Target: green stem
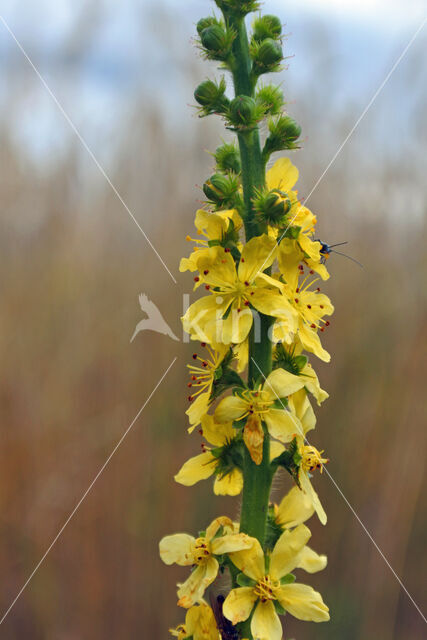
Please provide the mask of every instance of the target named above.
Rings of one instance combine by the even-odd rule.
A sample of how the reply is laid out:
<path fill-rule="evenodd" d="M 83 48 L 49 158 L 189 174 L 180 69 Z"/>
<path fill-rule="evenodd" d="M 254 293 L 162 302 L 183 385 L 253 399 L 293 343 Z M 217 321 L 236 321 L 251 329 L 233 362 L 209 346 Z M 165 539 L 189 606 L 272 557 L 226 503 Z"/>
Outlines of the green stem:
<path fill-rule="evenodd" d="M 270 447 L 268 431 L 265 429 L 263 449 L 263 458 L 261 464 L 257 465 L 251 459 L 249 452 L 245 447 L 244 470 L 243 468 L 244 482 L 240 527 L 243 532 L 257 538 L 262 545 L 264 541 L 268 506 L 272 479 L 269 451 Z M 265 181 L 265 166 L 261 150 L 259 130 L 255 129 L 238 133 L 238 138 L 242 169 L 242 181 L 245 211 L 244 217 L 246 236 L 246 240 L 263 233 L 264 229 L 255 222 L 252 201 L 255 188 L 263 188 Z M 249 338 L 249 362 L 248 383 L 253 387 L 255 381 L 270 373 L 272 356 L 270 339 L 268 333 L 273 319 L 267 316 L 259 315 L 255 319 Z M 231 21 L 237 35 L 233 44 L 233 78 L 236 95 L 246 95 L 254 97 L 254 89 L 251 73 L 252 64 L 249 53 L 248 38 L 244 19 Z"/>

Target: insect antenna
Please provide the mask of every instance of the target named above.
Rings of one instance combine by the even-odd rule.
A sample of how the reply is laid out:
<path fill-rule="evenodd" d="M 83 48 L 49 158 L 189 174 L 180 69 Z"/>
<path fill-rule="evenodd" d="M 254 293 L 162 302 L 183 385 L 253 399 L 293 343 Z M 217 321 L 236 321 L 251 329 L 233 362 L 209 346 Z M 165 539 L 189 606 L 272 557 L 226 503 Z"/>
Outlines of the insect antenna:
<path fill-rule="evenodd" d="M 354 262 L 362 268 L 364 268 L 363 264 L 354 258 L 348 255 L 338 251 L 334 250 L 330 252 L 338 253 L 337 254 L 347 258 L 352 261 Z M 337 245 L 331 245 L 334 246 L 339 246 Z M 339 243 L 342 244 L 346 244 L 344 243 Z"/>
<path fill-rule="evenodd" d="M 329 246 L 328 244 L 329 248 L 333 248 L 338 246 L 342 246 L 343 245 L 348 244 L 348 241 L 343 241 L 345 242 L 341 242 L 330 245 Z"/>

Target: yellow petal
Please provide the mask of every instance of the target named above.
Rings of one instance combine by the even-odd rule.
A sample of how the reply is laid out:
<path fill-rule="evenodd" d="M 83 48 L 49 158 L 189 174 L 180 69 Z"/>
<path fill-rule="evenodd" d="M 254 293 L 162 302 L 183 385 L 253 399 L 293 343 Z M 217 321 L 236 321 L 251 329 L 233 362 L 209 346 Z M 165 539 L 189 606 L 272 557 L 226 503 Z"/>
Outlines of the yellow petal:
<path fill-rule="evenodd" d="M 298 419 L 290 411 L 283 409 L 269 409 L 267 413 L 264 414 L 264 420 L 271 436 L 284 443 L 290 442 L 297 433 L 302 433 L 302 428 Z"/>
<path fill-rule="evenodd" d="M 287 611 L 300 620 L 309 621 L 320 622 L 329 620 L 329 609 L 324 603 L 320 594 L 309 586 L 302 584 L 298 584 L 294 583 L 281 586 L 277 593 L 277 597 L 280 603 Z"/>
<path fill-rule="evenodd" d="M 232 426 L 232 422 L 228 422 L 222 423 L 216 422 L 213 416 L 206 414 L 201 421 L 203 436 L 208 442 L 216 447 L 221 447 L 228 441 L 235 437 L 236 433 Z"/>
<path fill-rule="evenodd" d="M 320 388 L 320 384 L 317 376 L 312 366 L 308 362 L 301 371 L 300 375 L 304 378 L 305 382 L 305 386 L 308 391 L 313 394 L 317 401 L 318 406 L 319 405 L 330 396 L 328 393 Z"/>
<path fill-rule="evenodd" d="M 314 508 L 311 501 L 308 496 L 295 486 L 288 493 L 282 500 L 278 508 L 278 513 L 276 519 L 277 523 L 286 528 L 292 528 L 301 524 L 310 518 L 314 512 Z"/>
<path fill-rule="evenodd" d="M 234 260 L 230 252 L 226 252 L 224 248 L 220 246 L 216 246 L 211 248 L 197 260 L 197 267 L 200 273 L 203 274 L 203 281 L 212 286 L 222 287 L 228 285 L 233 286 L 237 280 L 237 274 Z"/>
<path fill-rule="evenodd" d="M 219 296 L 210 294 L 201 298 L 192 304 L 181 319 L 183 324 L 183 328 L 187 333 L 191 334 L 193 338 L 201 341 L 210 343 L 215 342 L 220 342 L 220 340 L 216 340 L 215 329 L 215 324 L 218 318 L 221 318 L 232 302 L 231 296 Z M 209 325 L 210 333 L 206 333 Z"/>
<path fill-rule="evenodd" d="M 217 422 L 224 423 L 240 419 L 248 410 L 248 402 L 237 396 L 229 396 L 220 401 L 216 409 L 214 415 Z"/>
<path fill-rule="evenodd" d="M 264 234 L 264 235 L 250 239 L 246 244 L 243 249 L 238 269 L 238 276 L 240 281 L 252 283 L 258 275 L 267 269 L 274 262 L 276 255 L 276 241 L 272 238 Z"/>
<path fill-rule="evenodd" d="M 247 619 L 251 612 L 257 598 L 252 587 L 240 587 L 232 590 L 228 595 L 223 604 L 223 615 L 235 625 Z"/>
<path fill-rule="evenodd" d="M 293 394 L 289 399 L 289 406 L 291 410 L 299 420 L 302 426 L 302 434 L 305 435 L 311 430 L 315 428 L 316 422 L 316 417 L 313 411 L 305 389 L 303 389 Z"/>
<path fill-rule="evenodd" d="M 276 458 L 282 454 L 285 449 L 285 447 L 280 443 L 274 440 L 270 440 L 270 461 L 272 461 Z"/>
<path fill-rule="evenodd" d="M 261 313 L 271 316 L 279 318 L 284 325 L 290 330 L 294 330 L 296 317 L 295 311 L 288 301 L 286 297 L 276 290 L 265 288 L 257 288 L 250 300 L 251 304 Z"/>
<path fill-rule="evenodd" d="M 266 178 L 266 182 L 268 190 L 277 189 L 286 192 L 293 188 L 298 180 L 299 175 L 299 171 L 293 164 L 289 158 L 279 158 L 274 164 L 272 168 L 267 171 Z"/>
<path fill-rule="evenodd" d="M 231 519 L 225 516 L 221 516 L 214 519 L 211 524 L 207 527 L 206 532 L 206 540 L 209 541 L 217 534 L 218 530 L 222 527 L 225 533 L 234 533 L 235 525 Z"/>
<path fill-rule="evenodd" d="M 236 358 L 237 364 L 236 368 L 238 373 L 242 373 L 246 368 L 248 364 L 249 354 L 249 345 L 248 340 L 246 340 L 240 344 L 237 344 L 233 349 Z"/>
<path fill-rule="evenodd" d="M 194 560 L 194 556 L 193 549 L 195 541 L 194 537 L 187 534 L 175 534 L 162 538 L 159 544 L 159 550 L 161 559 L 168 565 L 176 563 L 182 566 L 187 566 L 193 564 Z"/>
<path fill-rule="evenodd" d="M 258 416 L 252 413 L 248 418 L 243 431 L 243 439 L 246 446 L 254 463 L 257 465 L 261 464 L 263 457 L 263 449 L 264 433 L 261 422 Z"/>
<path fill-rule="evenodd" d="M 303 523 L 291 531 L 289 530 L 284 531 L 278 540 L 271 555 L 270 564 L 270 571 L 271 575 L 274 580 L 279 580 L 285 575 L 292 571 L 298 565 L 298 557 L 300 552 L 312 535 L 309 530 Z"/>
<path fill-rule="evenodd" d="M 214 539 L 211 543 L 211 552 L 215 555 L 221 555 L 227 553 L 238 552 L 245 549 L 251 549 L 254 540 L 242 532 L 237 534 L 230 534 L 221 536 Z"/>
<path fill-rule="evenodd" d="M 277 368 L 269 374 L 263 386 L 264 389 L 271 392 L 274 399 L 283 398 L 292 394 L 304 387 L 305 383 L 304 379 L 281 368 Z"/>
<path fill-rule="evenodd" d="M 180 586 L 177 593 L 179 598 L 178 605 L 187 608 L 195 604 L 202 599 L 205 590 L 215 579 L 217 575 L 219 567 L 218 561 L 214 557 L 209 557 L 207 561 L 194 569 L 187 580 L 182 584 Z"/>
<path fill-rule="evenodd" d="M 306 494 L 311 501 L 321 523 L 325 525 L 327 521 L 327 517 L 325 512 L 321 504 L 318 496 L 311 483 L 309 478 L 307 474 L 304 470 L 300 468 L 299 475 L 299 481 L 302 489 Z"/>
<path fill-rule="evenodd" d="M 186 461 L 179 471 L 174 477 L 175 481 L 185 486 L 192 486 L 201 480 L 207 479 L 214 473 L 217 461 L 210 452 L 204 452 Z"/>
<path fill-rule="evenodd" d="M 299 555 L 299 561 L 297 567 L 302 569 L 309 573 L 315 573 L 325 568 L 327 564 L 327 556 L 318 554 L 308 546 L 305 546 L 301 551 Z"/>
<path fill-rule="evenodd" d="M 188 416 L 190 424 L 189 432 L 192 432 L 196 426 L 200 425 L 201 418 L 207 413 L 209 406 L 210 391 L 206 393 L 203 393 L 196 397 L 190 406 L 186 411 L 186 415 Z"/>
<path fill-rule="evenodd" d="M 189 636 L 193 636 L 193 640 L 218 640 L 218 631 L 214 615 L 212 609 L 204 603 L 200 603 L 202 604 L 191 607 L 187 612 L 185 622 L 185 637 Z"/>
<path fill-rule="evenodd" d="M 275 610 L 274 604 L 270 599 L 265 602 L 259 601 L 256 607 L 251 623 L 251 630 L 254 640 L 282 640 L 283 629 L 279 618 Z"/>
<path fill-rule="evenodd" d="M 215 328 L 216 335 L 220 336 L 220 341 L 225 344 L 238 344 L 246 340 L 253 323 L 252 311 L 247 306 L 239 307 L 238 304 L 238 300 L 234 300 L 231 307 L 231 310 L 226 318 L 217 320 Z M 214 335 L 214 332 L 209 324 L 208 330 Z"/>
<path fill-rule="evenodd" d="M 330 354 L 322 347 L 319 336 L 317 334 L 314 330 L 304 325 L 299 327 L 298 333 L 299 337 L 305 349 L 310 352 L 315 354 L 320 359 L 325 362 L 330 362 Z"/>
<path fill-rule="evenodd" d="M 217 495 L 226 495 L 235 496 L 240 494 L 243 488 L 243 476 L 240 470 L 235 468 L 229 473 L 221 477 L 217 475 L 215 479 L 214 486 L 214 493 Z"/>
<path fill-rule="evenodd" d="M 221 239 L 228 226 L 228 219 L 224 216 L 220 216 L 216 213 L 212 213 L 204 209 L 200 209 L 196 212 L 195 221 L 195 227 L 200 231 L 205 232 L 209 240 Z M 230 218 L 232 214 L 232 211 L 230 211 Z"/>
<path fill-rule="evenodd" d="M 278 262 L 280 271 L 283 275 L 289 287 L 290 292 L 293 293 L 298 286 L 298 281 L 299 273 L 298 266 L 303 258 L 303 254 L 295 240 L 288 239 L 284 238 L 279 245 L 278 254 Z"/>
<path fill-rule="evenodd" d="M 265 570 L 264 553 L 257 539 L 253 538 L 253 543 L 250 549 L 229 554 L 229 556 L 232 561 L 241 571 L 254 580 L 259 580 L 263 578 Z"/>

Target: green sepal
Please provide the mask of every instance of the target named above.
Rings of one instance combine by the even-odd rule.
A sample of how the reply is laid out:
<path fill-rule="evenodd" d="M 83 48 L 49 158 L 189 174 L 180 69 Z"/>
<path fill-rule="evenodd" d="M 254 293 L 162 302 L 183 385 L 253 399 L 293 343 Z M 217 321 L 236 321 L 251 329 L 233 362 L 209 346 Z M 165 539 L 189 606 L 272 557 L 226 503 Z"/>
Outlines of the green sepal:
<path fill-rule="evenodd" d="M 281 234 L 281 239 L 286 238 L 288 238 L 294 240 L 298 239 L 301 230 L 301 226 L 291 226 L 287 225 L 284 230 Z"/>
<path fill-rule="evenodd" d="M 273 406 L 274 408 L 279 409 L 285 410 L 285 407 L 289 406 L 288 405 L 288 400 L 285 396 L 284 398 L 279 398 L 275 399 Z"/>
<path fill-rule="evenodd" d="M 297 442 L 295 437 L 289 444 L 287 449 L 279 456 L 272 461 L 272 466 L 278 467 L 278 466 L 282 467 L 288 471 L 292 477 L 299 488 L 301 488 L 299 481 L 298 474 L 302 458 L 299 452 Z"/>
<path fill-rule="evenodd" d="M 280 579 L 280 584 L 283 585 L 295 583 L 296 577 L 294 574 L 290 573 L 288 573 Z"/>
<path fill-rule="evenodd" d="M 222 10 L 225 16 L 240 18 L 244 17 L 249 13 L 258 10 L 260 6 L 259 0 L 215 0 L 216 5 Z"/>
<path fill-rule="evenodd" d="M 245 574 L 241 572 L 236 576 L 236 581 L 239 586 L 244 587 L 251 587 L 255 586 L 256 583 L 257 582 Z"/>
<path fill-rule="evenodd" d="M 308 360 L 307 356 L 303 355 L 299 355 L 295 357 L 295 361 L 297 364 L 300 371 L 307 365 L 308 361 Z"/>
<path fill-rule="evenodd" d="M 215 371 L 211 394 L 209 401 L 212 402 L 228 389 L 233 388 L 246 388 L 246 384 L 237 372 L 229 366 L 234 355 L 231 348 L 224 358 L 220 366 Z"/>
<path fill-rule="evenodd" d="M 219 170 L 225 172 L 231 171 L 235 174 L 239 174 L 241 171 L 241 166 L 240 153 L 234 143 L 225 143 L 216 149 L 214 156 Z"/>
<path fill-rule="evenodd" d="M 278 600 L 274 600 L 273 602 L 275 610 L 278 615 L 286 615 L 286 611 L 283 606 L 282 606 Z"/>
<path fill-rule="evenodd" d="M 271 503 L 268 509 L 267 517 L 267 521 L 265 533 L 264 548 L 266 552 L 273 550 L 278 540 L 283 532 L 283 528 L 276 521 L 275 516 L 274 507 Z"/>
<path fill-rule="evenodd" d="M 294 356 L 294 349 L 290 348 L 291 349 L 286 348 L 284 344 L 280 342 L 276 345 L 273 357 L 273 369 L 281 368 L 295 375 L 299 375 L 308 362 L 308 358 L 303 355 Z"/>
<path fill-rule="evenodd" d="M 224 529 L 223 525 L 220 525 L 220 526 L 215 534 L 212 539 L 213 540 L 217 538 L 222 537 L 224 533 Z"/>
<path fill-rule="evenodd" d="M 200 531 L 199 530 L 198 537 L 206 537 L 206 531 L 204 530 Z"/>

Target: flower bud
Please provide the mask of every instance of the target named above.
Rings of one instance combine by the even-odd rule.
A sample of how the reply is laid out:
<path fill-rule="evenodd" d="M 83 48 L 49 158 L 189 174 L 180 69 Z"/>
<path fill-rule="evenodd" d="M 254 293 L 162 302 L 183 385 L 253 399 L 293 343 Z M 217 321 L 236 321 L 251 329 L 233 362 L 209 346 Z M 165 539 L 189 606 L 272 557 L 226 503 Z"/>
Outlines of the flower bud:
<path fill-rule="evenodd" d="M 202 108 L 202 115 L 207 115 L 211 113 L 224 113 L 229 105 L 229 100 L 225 95 L 226 84 L 224 78 L 222 78 L 219 84 L 210 80 L 207 80 L 201 83 L 196 89 L 194 95 L 195 99 Z"/>
<path fill-rule="evenodd" d="M 245 95 L 241 95 L 232 100 L 230 104 L 229 113 L 230 122 L 236 126 L 248 125 L 251 124 L 256 116 L 256 104 L 254 99 Z"/>
<path fill-rule="evenodd" d="M 236 174 L 239 174 L 241 170 L 240 154 L 234 144 L 230 144 L 226 143 L 216 149 L 216 151 L 214 155 L 218 168 L 225 173 L 231 171 Z"/>
<path fill-rule="evenodd" d="M 200 38 L 203 49 L 208 58 L 225 61 L 231 52 L 231 47 L 235 36 L 235 32 L 231 30 L 226 31 L 221 24 L 215 23 L 202 30 L 200 34 Z"/>
<path fill-rule="evenodd" d="M 254 21 L 253 28 L 253 32 L 252 37 L 255 41 L 260 42 L 268 38 L 275 39 L 279 39 L 281 35 L 282 31 L 282 25 L 279 18 L 273 15 L 265 15 L 258 18 Z"/>
<path fill-rule="evenodd" d="M 277 189 L 269 191 L 265 190 L 261 191 L 257 191 L 253 200 L 253 206 L 255 211 L 258 215 L 259 220 L 268 224 L 271 226 L 279 226 L 284 223 L 286 214 L 288 213 L 291 207 L 291 202 L 287 194 Z"/>
<path fill-rule="evenodd" d="M 204 183 L 203 190 L 209 202 L 210 202 L 219 207 L 227 205 L 232 205 L 238 189 L 239 187 L 239 183 L 236 177 L 232 175 L 225 175 L 218 173 L 216 173 Z"/>
<path fill-rule="evenodd" d="M 264 73 L 268 71 L 273 71 L 277 69 L 279 64 L 283 58 L 283 53 L 281 44 L 271 38 L 267 38 L 258 45 L 252 47 L 252 54 L 255 68 L 258 74 Z"/>
<path fill-rule="evenodd" d="M 298 148 L 297 141 L 301 133 L 301 128 L 291 117 L 282 115 L 276 120 L 271 120 L 269 123 L 270 134 L 266 141 L 263 153 L 268 157 L 272 152 L 288 149 L 294 149 Z"/>
<path fill-rule="evenodd" d="M 203 18 L 199 20 L 196 26 L 197 31 L 199 35 L 200 36 L 203 30 L 211 26 L 220 24 L 219 23 L 218 21 L 215 17 L 211 16 L 209 17 Z"/>

